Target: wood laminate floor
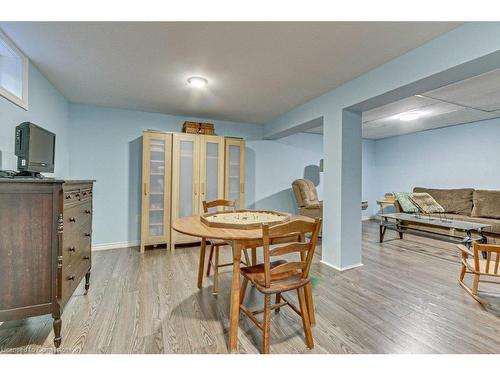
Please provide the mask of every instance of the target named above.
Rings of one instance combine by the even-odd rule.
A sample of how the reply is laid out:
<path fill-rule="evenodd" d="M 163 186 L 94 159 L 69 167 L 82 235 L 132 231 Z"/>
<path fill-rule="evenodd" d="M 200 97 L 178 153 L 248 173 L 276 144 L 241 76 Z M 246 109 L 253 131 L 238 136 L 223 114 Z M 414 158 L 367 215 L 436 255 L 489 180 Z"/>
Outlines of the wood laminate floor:
<path fill-rule="evenodd" d="M 312 270 L 317 323 L 313 330 L 315 348 L 309 351 L 305 346 L 300 318 L 285 306 L 278 315 L 272 314 L 271 353 L 500 353 L 500 297 L 490 297 L 492 306 L 485 310 L 459 286 L 457 280 L 459 265 L 454 244 L 407 235 L 404 240 L 396 239 L 395 233 L 388 231 L 385 244 L 378 244 L 378 224 L 372 221 L 363 223 L 363 266 L 340 273 L 320 263 L 317 255 Z M 62 331 L 63 337 L 61 353 L 226 353 L 229 318 L 230 269 L 223 271 L 220 283 L 221 293 L 216 297 L 211 294 L 212 277 L 204 279 L 204 286 L 200 291 L 196 286 L 198 248 L 192 247 L 172 251 L 154 250 L 141 255 L 136 248 L 94 252 L 90 293 L 84 297 L 81 284 L 64 310 Z M 0 352 L 54 352 L 51 316 L 43 316 L 22 320 L 4 322 L 0 327 Z M 261 333 L 243 314 L 240 321 L 239 353 L 257 353 L 261 345 Z M 247 296 L 253 305 L 261 305 L 261 296 L 252 288 Z M 230 250 L 222 251 L 227 256 Z"/>

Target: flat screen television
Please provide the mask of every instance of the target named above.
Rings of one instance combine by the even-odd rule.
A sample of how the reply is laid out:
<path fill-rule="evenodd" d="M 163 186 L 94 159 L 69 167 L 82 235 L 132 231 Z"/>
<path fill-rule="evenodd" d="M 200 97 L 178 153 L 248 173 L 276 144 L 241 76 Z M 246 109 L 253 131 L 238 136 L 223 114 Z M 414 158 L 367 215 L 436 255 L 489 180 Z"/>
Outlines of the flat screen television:
<path fill-rule="evenodd" d="M 55 142 L 55 134 L 32 123 L 28 122 L 24 122 L 17 126 L 15 132 L 15 153 L 18 158 L 17 168 L 21 173 L 19 174 L 37 176 L 41 172 L 54 172 Z"/>

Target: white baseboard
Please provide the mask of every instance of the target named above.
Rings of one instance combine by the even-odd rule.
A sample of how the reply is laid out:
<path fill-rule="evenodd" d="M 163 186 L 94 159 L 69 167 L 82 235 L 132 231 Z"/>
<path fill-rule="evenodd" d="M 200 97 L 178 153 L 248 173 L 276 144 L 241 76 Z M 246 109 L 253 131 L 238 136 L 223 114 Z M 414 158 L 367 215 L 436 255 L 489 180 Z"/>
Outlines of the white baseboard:
<path fill-rule="evenodd" d="M 92 251 L 110 250 L 111 249 L 124 248 L 137 246 L 141 245 L 139 240 L 134 240 L 136 241 L 130 241 L 118 242 L 110 243 L 98 244 L 92 245 Z"/>
<path fill-rule="evenodd" d="M 363 266 L 363 264 L 361 263 L 356 264 L 341 268 L 335 266 L 323 260 L 322 260 L 319 262 L 338 271 L 344 271 Z"/>

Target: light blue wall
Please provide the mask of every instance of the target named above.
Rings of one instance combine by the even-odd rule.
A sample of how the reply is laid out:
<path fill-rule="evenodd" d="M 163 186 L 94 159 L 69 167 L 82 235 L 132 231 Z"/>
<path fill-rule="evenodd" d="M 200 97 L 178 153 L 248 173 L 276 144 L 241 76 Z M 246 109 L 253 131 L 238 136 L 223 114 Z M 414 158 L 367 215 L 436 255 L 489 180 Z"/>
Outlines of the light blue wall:
<path fill-rule="evenodd" d="M 71 136 L 69 145 L 71 157 L 71 178 L 91 178 L 96 180 L 95 186 L 93 243 L 98 244 L 140 240 L 141 165 L 142 131 L 148 129 L 171 131 L 181 131 L 184 120 L 204 120 L 193 118 L 187 118 L 157 113 L 142 112 L 88 105 L 70 104 L 70 122 Z M 206 120 L 216 124 L 217 135 L 244 137 L 247 142 L 247 183 L 246 188 L 247 204 L 251 205 L 255 200 L 255 173 L 261 168 L 256 166 L 257 158 L 253 140 L 262 140 L 262 125 Z"/>
<path fill-rule="evenodd" d="M 363 211 L 363 218 L 368 218 L 374 215 L 376 211 L 376 200 L 379 199 L 377 195 L 377 190 L 376 188 L 378 176 L 375 163 L 376 162 L 375 155 L 375 141 L 366 139 L 363 139 L 362 144 L 362 201 L 368 201 L 369 206 L 367 210 Z"/>
<path fill-rule="evenodd" d="M 500 119 L 493 119 L 473 123 L 432 130 L 375 141 L 375 167 L 377 176 L 376 193 L 378 197 L 382 197 L 384 193 L 396 191 L 409 191 L 416 186 L 443 188 L 461 188 L 468 187 L 500 190 Z"/>
<path fill-rule="evenodd" d="M 278 210 L 288 212 L 297 212 L 296 201 L 291 186 L 292 181 L 299 178 L 308 178 L 317 185 L 318 196 L 322 199 L 323 190 L 322 175 L 319 171 L 319 163 L 323 156 L 323 135 L 304 133 L 299 133 L 276 140 L 265 140 L 249 142 L 247 146 L 254 150 L 256 171 L 255 176 L 255 208 Z"/>
<path fill-rule="evenodd" d="M 0 96 L 0 169 L 17 169 L 17 158 L 14 154 L 14 145 L 15 127 L 21 123 L 27 121 L 32 122 L 55 133 L 56 137 L 55 175 L 59 177 L 69 177 L 68 142 L 68 132 L 69 128 L 68 121 L 68 102 L 40 73 L 31 63 L 29 69 L 29 110 L 25 110 Z"/>

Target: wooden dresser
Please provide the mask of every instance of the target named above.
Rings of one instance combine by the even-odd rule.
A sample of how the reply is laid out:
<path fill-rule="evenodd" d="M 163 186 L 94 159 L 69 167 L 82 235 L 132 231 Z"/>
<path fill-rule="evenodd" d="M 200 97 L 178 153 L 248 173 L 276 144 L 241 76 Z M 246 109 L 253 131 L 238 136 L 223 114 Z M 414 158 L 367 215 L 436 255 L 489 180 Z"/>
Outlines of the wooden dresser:
<path fill-rule="evenodd" d="M 59 348 L 61 341 L 61 315 L 64 307 L 85 276 L 85 293 L 88 291 L 91 265 L 92 207 L 93 181 L 78 181 L 51 179 L 27 179 L 0 179 L 0 321 L 19 319 L 37 315 L 52 314 L 55 338 L 54 345 Z"/>

